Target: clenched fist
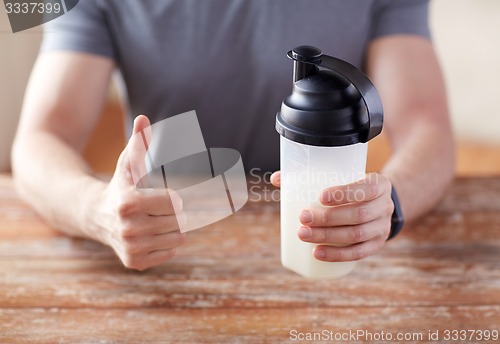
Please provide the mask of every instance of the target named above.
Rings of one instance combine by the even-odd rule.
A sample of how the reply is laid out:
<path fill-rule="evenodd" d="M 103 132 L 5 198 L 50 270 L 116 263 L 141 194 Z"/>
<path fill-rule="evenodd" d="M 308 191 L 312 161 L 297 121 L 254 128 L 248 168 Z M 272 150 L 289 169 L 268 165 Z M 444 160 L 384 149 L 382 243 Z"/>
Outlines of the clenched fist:
<path fill-rule="evenodd" d="M 178 220 L 182 221 L 184 217 L 183 213 L 178 210 L 182 208 L 182 200 L 172 191 L 156 189 L 137 189 L 133 177 L 134 173 L 144 168 L 145 144 L 141 131 L 145 131 L 151 124 L 146 116 L 140 115 L 135 119 L 133 133 L 126 147 L 119 157 L 115 172 L 111 180 L 102 190 L 93 208 L 94 221 L 88 221 L 96 226 L 92 232 L 96 233 L 96 239 L 112 247 L 125 266 L 132 269 L 143 270 L 160 264 L 172 258 L 176 253 L 176 248 L 185 241 L 185 235 L 179 231 Z M 175 214 L 174 208 L 179 212 Z"/>

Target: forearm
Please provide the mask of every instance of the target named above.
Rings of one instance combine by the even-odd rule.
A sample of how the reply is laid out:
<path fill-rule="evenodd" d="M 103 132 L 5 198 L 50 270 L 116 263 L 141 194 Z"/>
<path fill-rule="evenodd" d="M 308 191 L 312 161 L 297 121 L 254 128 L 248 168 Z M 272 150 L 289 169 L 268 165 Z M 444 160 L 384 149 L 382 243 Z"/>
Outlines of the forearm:
<path fill-rule="evenodd" d="M 438 61 L 430 40 L 413 35 L 392 35 L 375 40 L 370 44 L 367 55 L 367 70 L 378 89 L 384 105 L 384 126 L 394 154 L 381 172 L 389 179 L 397 191 L 406 221 L 411 221 L 433 208 L 442 196 L 453 176 L 454 168 L 454 146 L 446 99 L 446 92 Z"/>
<path fill-rule="evenodd" d="M 88 206 L 92 203 L 98 192 L 104 187 L 103 183 L 92 176 L 90 169 L 79 153 L 56 136 L 41 130 L 27 132 L 17 138 L 13 150 L 13 171 L 17 188 L 21 196 L 53 227 L 73 236 L 89 237 L 95 239 L 95 235 L 89 229 L 87 222 Z"/>
<path fill-rule="evenodd" d="M 388 177 L 397 191 L 406 221 L 411 221 L 422 215 L 433 208 L 440 199 L 453 178 L 454 168 L 454 145 L 451 130 L 447 124 L 441 125 L 424 120 L 419 120 L 408 124 L 411 128 L 403 140 L 399 140 L 398 144 L 393 146 L 394 151 L 391 158 L 381 172 Z"/>

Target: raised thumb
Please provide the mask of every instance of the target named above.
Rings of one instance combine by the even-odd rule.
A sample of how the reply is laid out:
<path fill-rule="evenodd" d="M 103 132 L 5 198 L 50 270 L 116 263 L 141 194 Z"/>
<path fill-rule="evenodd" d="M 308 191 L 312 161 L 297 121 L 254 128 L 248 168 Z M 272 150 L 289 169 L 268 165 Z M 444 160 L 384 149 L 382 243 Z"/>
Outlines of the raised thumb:
<path fill-rule="evenodd" d="M 128 162 L 125 163 L 131 174 L 134 184 L 136 184 L 147 174 L 146 163 L 146 159 L 147 151 L 151 137 L 151 128 L 149 119 L 144 115 L 140 115 L 135 118 L 133 126 L 133 132 L 126 147 Z"/>

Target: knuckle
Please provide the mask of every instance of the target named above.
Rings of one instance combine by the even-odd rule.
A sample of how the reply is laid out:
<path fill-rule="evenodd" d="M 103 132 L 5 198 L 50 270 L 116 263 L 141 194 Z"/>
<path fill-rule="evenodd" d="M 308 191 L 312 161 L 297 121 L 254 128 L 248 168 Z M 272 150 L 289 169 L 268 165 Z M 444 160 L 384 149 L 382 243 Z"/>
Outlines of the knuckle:
<path fill-rule="evenodd" d="M 173 248 L 182 245 L 185 241 L 185 235 L 184 235 L 181 233 L 180 233 L 175 234 L 174 232 L 169 240 L 168 248 L 169 247 Z"/>
<path fill-rule="evenodd" d="M 356 225 L 358 226 L 353 226 L 350 232 L 351 234 L 351 241 L 354 243 L 356 243 L 364 241 L 366 236 L 366 227 L 363 225 Z"/>
<path fill-rule="evenodd" d="M 389 198 L 387 203 L 385 215 L 387 216 L 391 216 L 394 211 L 394 204 L 391 198 Z"/>
<path fill-rule="evenodd" d="M 353 251 L 351 255 L 350 260 L 355 261 L 365 258 L 366 256 L 365 251 L 360 248 L 358 248 Z"/>
<path fill-rule="evenodd" d="M 135 227 L 132 222 L 126 219 L 122 218 L 121 218 L 118 232 L 120 237 L 124 240 L 126 240 L 133 236 L 135 232 Z"/>
<path fill-rule="evenodd" d="M 128 237 L 126 237 L 122 242 L 122 244 L 123 250 L 128 257 L 133 256 L 138 253 L 140 252 L 138 245 L 132 239 Z"/>
<path fill-rule="evenodd" d="M 161 264 L 170 260 L 176 256 L 177 252 L 175 248 L 171 248 L 160 257 L 162 258 L 157 259 L 153 264 L 152 262 L 151 266 L 156 266 L 161 265 Z"/>
<path fill-rule="evenodd" d="M 328 229 L 324 229 L 318 232 L 320 232 L 321 233 L 318 238 L 318 242 L 333 243 L 335 242 L 335 237 L 334 230 Z"/>
<path fill-rule="evenodd" d="M 331 247 L 327 247 L 329 248 L 325 248 L 326 256 L 328 261 L 335 262 L 341 261 L 342 257 L 342 254 L 340 249 Z"/>
<path fill-rule="evenodd" d="M 139 207 L 139 205 L 137 201 L 132 197 L 128 195 L 124 195 L 120 197 L 120 198 L 117 205 L 117 212 L 120 217 L 121 218 L 125 218 L 130 216 L 134 214 L 138 211 Z"/>
<path fill-rule="evenodd" d="M 346 255 L 343 249 L 342 248 L 338 249 L 332 250 L 333 260 L 336 261 L 341 262 L 346 261 Z"/>
<path fill-rule="evenodd" d="M 123 265 L 127 268 L 130 269 L 142 271 L 144 268 L 140 260 L 137 256 L 133 255 L 126 255 L 122 260 Z"/>
<path fill-rule="evenodd" d="M 168 253 L 166 259 L 167 260 L 171 259 L 177 255 L 177 250 L 175 249 L 170 249 Z"/>
<path fill-rule="evenodd" d="M 323 209 L 323 210 L 321 213 L 320 220 L 322 224 L 328 224 L 331 222 L 332 216 L 332 209 L 325 208 L 327 209 Z M 313 218 L 314 220 L 314 215 Z"/>
<path fill-rule="evenodd" d="M 371 215 L 371 211 L 370 206 L 362 204 L 364 205 L 359 205 L 356 209 L 355 220 L 356 220 L 360 223 L 364 223 L 369 221 Z"/>
<path fill-rule="evenodd" d="M 312 227 L 311 230 L 312 235 L 309 241 L 319 243 L 324 243 L 329 242 L 330 237 L 328 229 L 322 228 L 316 228 Z"/>
<path fill-rule="evenodd" d="M 179 246 L 180 245 L 181 245 L 185 243 L 186 241 L 186 235 L 182 234 L 184 233 L 179 233 L 177 242 Z M 175 256 L 175 253 L 174 254 Z"/>

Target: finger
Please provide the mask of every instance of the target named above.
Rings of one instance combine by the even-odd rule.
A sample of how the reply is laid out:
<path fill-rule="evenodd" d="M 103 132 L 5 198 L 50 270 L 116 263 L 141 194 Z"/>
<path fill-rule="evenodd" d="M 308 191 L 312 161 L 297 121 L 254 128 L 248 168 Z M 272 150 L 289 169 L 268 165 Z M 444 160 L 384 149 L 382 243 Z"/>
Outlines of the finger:
<path fill-rule="evenodd" d="M 127 145 L 126 149 L 128 161 L 126 167 L 129 173 L 131 174 L 134 185 L 137 185 L 143 177 L 147 174 L 146 161 L 147 150 L 149 145 L 145 132 L 150 132 L 150 121 L 145 115 L 140 115 L 135 118 L 133 128 L 133 133 Z"/>
<path fill-rule="evenodd" d="M 152 267 L 157 266 L 173 258 L 176 254 L 176 250 L 174 249 L 171 249 L 167 250 L 160 250 L 152 252 L 146 255 L 143 262 L 144 268 L 142 269 L 147 269 Z"/>
<path fill-rule="evenodd" d="M 320 197 L 320 202 L 324 205 L 330 206 L 339 205 L 356 202 L 366 202 L 379 197 L 385 193 L 391 191 L 391 185 L 388 179 L 383 175 L 375 173 L 369 173 L 364 179 L 350 184 L 331 187 L 324 190 L 323 191 Z"/>
<path fill-rule="evenodd" d="M 151 125 L 149 118 L 145 115 L 141 114 L 134 119 L 133 128 L 133 133 L 135 134 L 145 129 Z"/>
<path fill-rule="evenodd" d="M 171 249 L 177 247 L 185 242 L 185 234 L 176 231 L 170 233 L 154 235 L 146 235 L 130 238 L 126 241 L 124 245 L 126 245 L 125 251 L 129 254 L 148 254 L 154 251 Z"/>
<path fill-rule="evenodd" d="M 299 219 L 302 224 L 313 227 L 330 227 L 351 225 L 355 225 L 370 222 L 380 217 L 391 216 L 393 209 L 393 204 L 390 197 L 380 197 L 368 202 L 356 203 L 350 203 L 345 205 L 332 207 L 322 207 L 305 209 L 299 214 Z"/>
<path fill-rule="evenodd" d="M 344 247 L 338 247 L 322 245 L 318 245 L 314 250 L 314 257 L 317 259 L 322 261 L 333 262 L 356 261 L 365 258 L 378 252 L 385 244 L 384 238 L 380 236 L 362 243 Z"/>
<path fill-rule="evenodd" d="M 182 212 L 176 215 L 158 216 L 141 215 L 133 218 L 124 224 L 127 230 L 121 234 L 117 233 L 118 238 L 121 237 L 129 238 L 147 235 L 166 234 L 166 233 L 179 231 L 180 226 L 185 225 L 186 221 L 186 214 Z"/>
<path fill-rule="evenodd" d="M 334 227 L 327 228 L 323 227 L 310 227 L 304 226 L 299 228 L 298 235 L 302 241 L 311 243 L 341 245 L 351 245 L 367 241 L 379 236 L 387 237 L 390 229 L 390 217 L 382 218 L 366 223 L 358 225 Z"/>
<path fill-rule="evenodd" d="M 182 211 L 183 203 L 178 193 L 170 189 L 138 189 L 138 193 L 140 209 L 147 214 L 156 216 L 165 215 L 172 215 Z"/>
<path fill-rule="evenodd" d="M 129 256 L 122 259 L 122 261 L 127 268 L 133 269 L 137 270 L 142 271 L 155 266 L 159 265 L 164 262 L 174 257 L 176 253 L 176 249 L 169 249 L 163 250 L 156 251 L 146 254 L 143 256 L 135 256 L 131 257 Z"/>
<path fill-rule="evenodd" d="M 155 235 L 152 239 L 153 239 L 152 244 L 148 253 L 160 250 L 172 249 L 181 245 L 185 243 L 186 237 L 186 233 L 174 232 L 171 233 Z"/>
<path fill-rule="evenodd" d="M 281 175 L 280 171 L 276 171 L 271 175 L 270 180 L 273 186 L 278 187 L 280 187 L 281 180 Z"/>
<path fill-rule="evenodd" d="M 137 116 L 135 120 L 134 121 L 136 127 L 141 129 L 143 138 L 143 141 L 145 144 L 148 150 L 152 139 L 152 127 L 149 119 L 146 115 L 140 114 L 142 115 Z"/>
<path fill-rule="evenodd" d="M 174 231 L 178 231 L 180 227 L 186 225 L 187 221 L 187 217 L 185 212 L 180 212 L 175 215 L 159 216 L 148 216 L 148 221 L 152 229 L 149 230 L 150 233 L 155 234 L 162 234 Z"/>

